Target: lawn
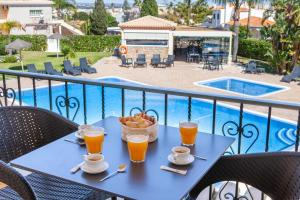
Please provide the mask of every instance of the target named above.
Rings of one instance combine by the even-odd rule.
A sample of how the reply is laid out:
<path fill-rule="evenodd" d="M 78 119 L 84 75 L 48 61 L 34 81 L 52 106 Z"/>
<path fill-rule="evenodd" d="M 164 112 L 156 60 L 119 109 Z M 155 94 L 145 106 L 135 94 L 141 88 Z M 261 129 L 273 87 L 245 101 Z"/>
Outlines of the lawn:
<path fill-rule="evenodd" d="M 62 66 L 64 58 L 61 54 L 58 59 L 56 56 L 56 53 L 50 53 L 38 51 L 23 51 L 22 54 L 24 65 L 31 64 L 31 63 L 36 65 L 37 69 L 41 69 L 40 70 L 44 69 L 44 67 L 43 63 L 46 62 L 52 62 L 53 66 L 58 70 L 60 70 L 64 67 Z M 109 52 L 76 52 L 76 57 L 70 59 L 72 63 L 73 63 L 78 66 L 79 64 L 79 58 L 83 57 L 87 57 L 88 61 L 92 64 L 93 64 L 98 60 L 104 57 L 110 56 L 112 54 Z M 21 65 L 18 61 L 18 63 L 0 63 L 0 69 L 4 69 L 21 70 Z"/>

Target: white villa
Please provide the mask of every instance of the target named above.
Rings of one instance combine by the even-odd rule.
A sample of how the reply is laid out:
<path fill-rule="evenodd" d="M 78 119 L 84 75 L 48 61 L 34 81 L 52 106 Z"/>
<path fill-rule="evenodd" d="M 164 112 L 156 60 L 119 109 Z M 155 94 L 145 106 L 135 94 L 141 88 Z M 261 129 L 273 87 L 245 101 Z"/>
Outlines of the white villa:
<path fill-rule="evenodd" d="M 225 27 L 233 24 L 232 15 L 233 17 L 234 8 L 232 5 L 228 4 L 227 3 L 226 7 L 222 6 L 217 6 L 213 8 L 213 12 L 211 22 L 207 25 L 215 28 L 220 27 Z M 250 27 L 257 29 L 261 28 L 262 27 L 263 15 L 264 15 L 265 9 L 260 7 L 255 7 L 257 8 L 251 8 Z M 243 5 L 240 9 L 240 17 L 241 25 L 246 25 L 245 21 L 246 22 L 248 18 L 248 14 L 249 10 L 248 6 Z M 271 18 L 264 23 L 269 23 L 269 24 L 273 22 Z"/>
<path fill-rule="evenodd" d="M 10 34 L 38 34 L 49 35 L 53 33 L 53 29 L 55 25 L 52 20 L 52 6 L 53 2 L 49 0 L 0 0 L 0 23 L 7 21 L 17 21 L 22 24 L 22 29 L 13 29 Z"/>
<path fill-rule="evenodd" d="M 127 55 L 134 58 L 140 53 L 143 53 L 147 55 L 149 60 L 152 54 L 159 54 L 163 57 L 170 55 L 176 54 L 177 50 L 182 50 L 191 43 L 199 45 L 201 43 L 207 46 L 202 51 L 207 51 L 222 52 L 226 53 L 228 62 L 231 62 L 231 49 L 233 32 L 220 29 L 213 29 L 198 27 L 194 27 L 180 26 L 173 22 L 163 19 L 151 16 L 147 16 L 140 18 L 131 21 L 119 24 L 122 34 L 122 45 L 126 45 L 128 49 Z"/>

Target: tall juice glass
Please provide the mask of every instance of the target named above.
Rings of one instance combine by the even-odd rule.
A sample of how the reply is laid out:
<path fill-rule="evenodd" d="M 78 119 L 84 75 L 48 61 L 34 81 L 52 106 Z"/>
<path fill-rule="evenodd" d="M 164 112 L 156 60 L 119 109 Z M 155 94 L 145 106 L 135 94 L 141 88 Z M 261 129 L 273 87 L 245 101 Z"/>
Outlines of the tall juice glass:
<path fill-rule="evenodd" d="M 97 128 L 97 130 L 86 130 L 86 132 L 84 134 L 84 139 L 86 144 L 87 150 L 88 153 L 93 154 L 98 153 L 102 153 L 102 149 L 104 138 L 104 129 L 100 128 Z"/>
<path fill-rule="evenodd" d="M 182 144 L 186 146 L 193 146 L 195 143 L 196 138 L 198 130 L 198 124 L 193 122 L 180 122 L 179 126 L 180 130 L 181 140 Z"/>
<path fill-rule="evenodd" d="M 149 136 L 143 135 L 128 135 L 127 138 L 127 142 L 130 159 L 133 162 L 143 162 L 145 161 L 146 153 L 147 152 Z"/>

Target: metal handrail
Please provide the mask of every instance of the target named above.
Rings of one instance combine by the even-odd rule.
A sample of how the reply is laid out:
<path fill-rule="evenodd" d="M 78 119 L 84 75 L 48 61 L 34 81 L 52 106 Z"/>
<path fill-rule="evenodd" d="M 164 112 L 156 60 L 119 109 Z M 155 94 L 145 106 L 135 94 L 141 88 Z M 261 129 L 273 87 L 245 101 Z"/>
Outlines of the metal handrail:
<path fill-rule="evenodd" d="M 112 83 L 105 81 L 89 79 L 85 78 L 65 77 L 49 75 L 24 72 L 20 72 L 11 70 L 0 70 L 0 74 L 23 77 L 40 79 L 45 80 L 50 80 L 64 82 L 68 82 L 82 84 L 102 86 L 116 88 L 133 90 L 164 94 L 180 96 L 205 99 L 223 101 L 235 103 L 239 103 L 255 105 L 288 109 L 296 110 L 300 110 L 300 103 L 294 102 L 274 100 L 254 98 L 250 97 L 242 97 L 226 95 L 219 94 L 206 92 L 202 92 L 169 88 L 164 88 L 145 85 L 135 85 L 124 83 Z"/>

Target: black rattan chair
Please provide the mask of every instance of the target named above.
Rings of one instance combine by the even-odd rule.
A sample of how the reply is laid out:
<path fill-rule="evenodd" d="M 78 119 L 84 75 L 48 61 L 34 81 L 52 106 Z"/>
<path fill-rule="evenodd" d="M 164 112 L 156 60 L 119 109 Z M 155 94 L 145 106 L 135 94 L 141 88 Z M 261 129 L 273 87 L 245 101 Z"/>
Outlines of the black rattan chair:
<path fill-rule="evenodd" d="M 300 153 L 292 152 L 274 152 L 270 153 L 263 153 L 240 155 L 226 156 L 222 156 L 213 167 L 201 180 L 193 189 L 190 193 L 191 199 L 195 199 L 200 192 L 208 186 L 215 183 L 223 181 L 236 181 L 248 184 L 260 190 L 270 197 L 274 200 L 296 200 L 300 199 Z"/>
<path fill-rule="evenodd" d="M 52 112 L 38 108 L 13 106 L 15 107 L 0 107 L 0 160 L 7 162 L 34 150 L 68 134 L 77 130 L 78 125 Z M 92 190 L 60 179 L 36 173 L 32 173 L 26 177 L 39 199 L 75 199 L 71 197 L 78 196 L 83 198 L 81 199 L 88 199 L 92 196 L 102 197 L 103 193 L 96 193 Z M 24 197 L 34 197 L 30 194 L 30 186 L 26 183 L 13 172 L 6 173 L 2 173 L 10 170 L 2 164 L 0 172 L 0 182 L 3 182 L 10 186 L 0 190 L 0 199 L 16 199 L 16 193 L 12 191 L 14 190 L 19 193 L 23 198 L 22 188 L 26 194 Z M 18 183 L 13 181 L 14 180 L 18 181 Z"/>

